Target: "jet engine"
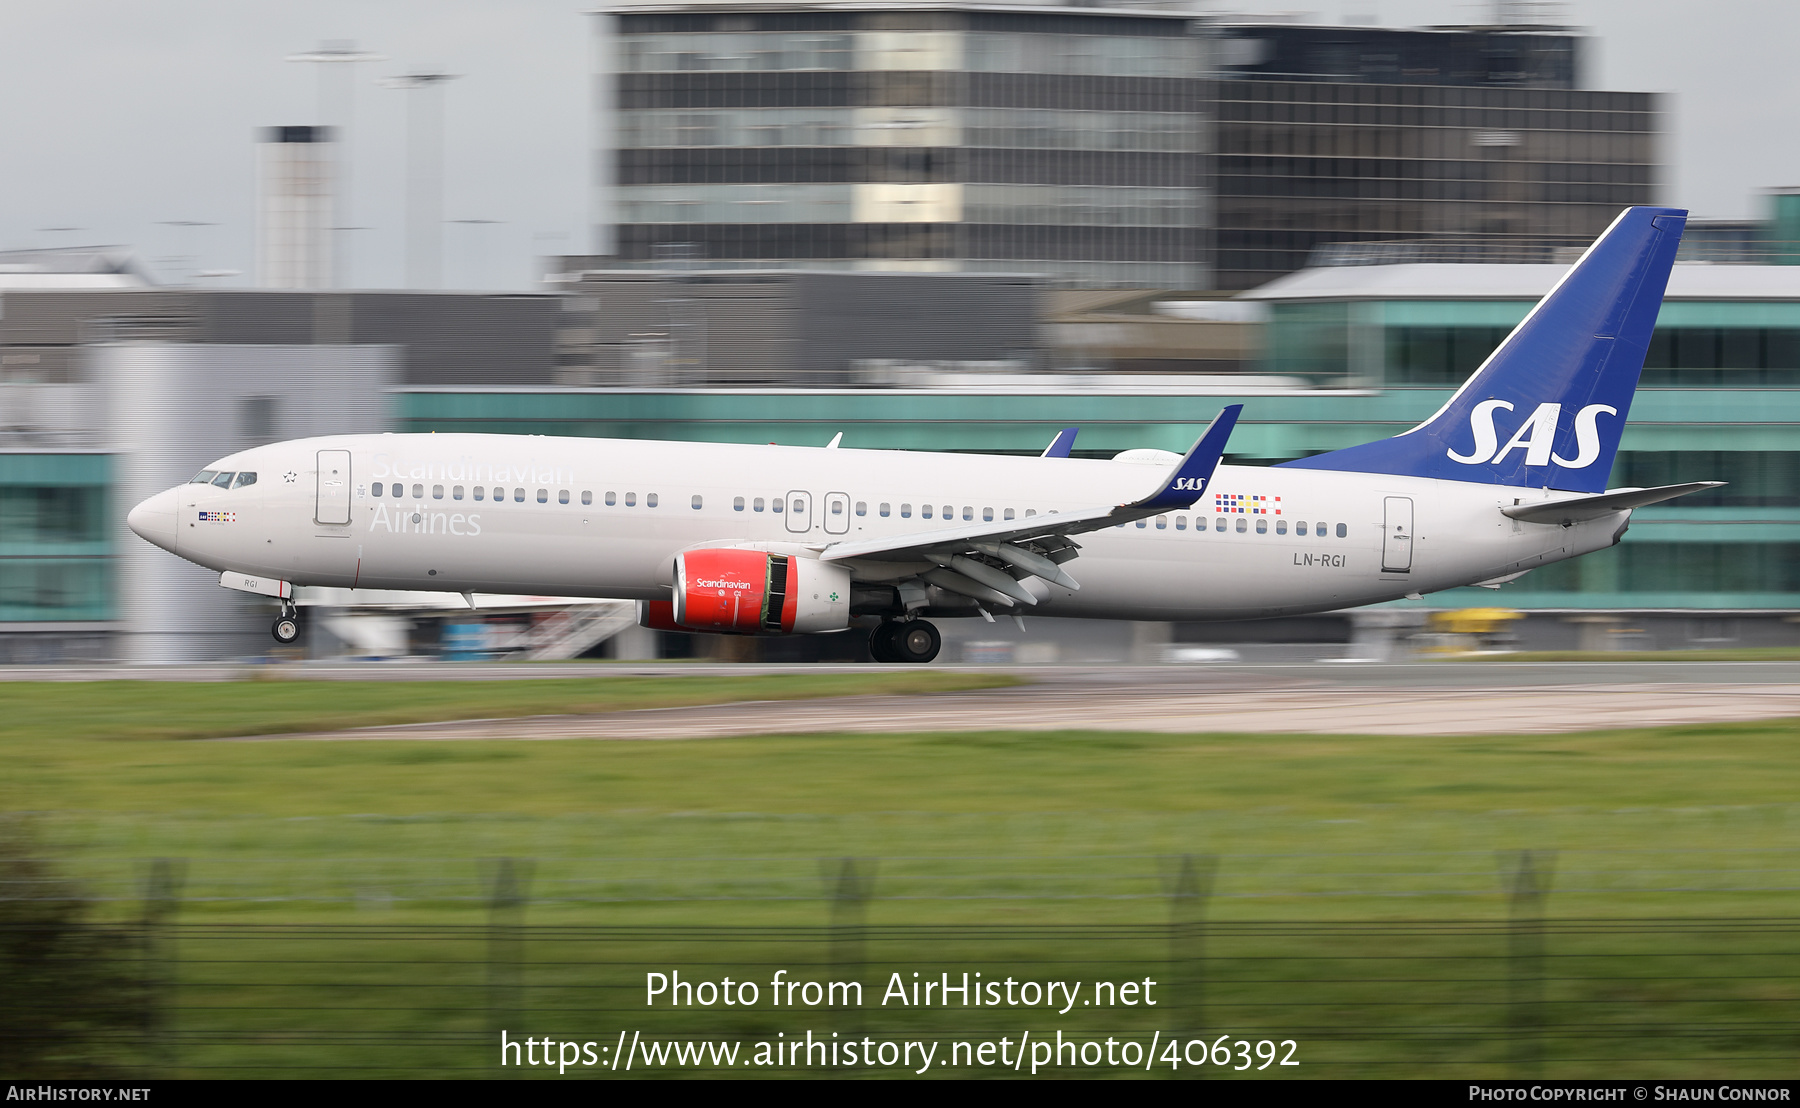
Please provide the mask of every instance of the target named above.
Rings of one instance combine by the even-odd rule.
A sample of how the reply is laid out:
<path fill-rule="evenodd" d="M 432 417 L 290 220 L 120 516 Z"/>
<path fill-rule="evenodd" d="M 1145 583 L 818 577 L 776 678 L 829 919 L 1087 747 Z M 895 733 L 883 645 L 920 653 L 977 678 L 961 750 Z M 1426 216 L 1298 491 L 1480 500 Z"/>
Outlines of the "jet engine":
<path fill-rule="evenodd" d="M 639 623 L 657 629 L 749 634 L 815 633 L 844 630 L 850 624 L 851 584 L 849 569 L 810 558 L 746 548 L 703 548 L 684 552 L 674 559 L 674 600 L 639 602 Z"/>

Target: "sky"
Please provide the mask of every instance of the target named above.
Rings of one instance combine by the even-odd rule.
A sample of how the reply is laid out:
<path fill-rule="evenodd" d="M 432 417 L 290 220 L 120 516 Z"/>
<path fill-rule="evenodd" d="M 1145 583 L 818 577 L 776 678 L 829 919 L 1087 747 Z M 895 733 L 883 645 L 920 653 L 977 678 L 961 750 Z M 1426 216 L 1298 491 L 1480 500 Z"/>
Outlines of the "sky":
<path fill-rule="evenodd" d="M 236 269 L 213 283 L 248 284 L 253 267 L 254 137 L 258 127 L 319 121 L 318 67 L 282 60 L 328 40 L 349 40 L 388 59 L 357 66 L 350 151 L 352 231 L 350 282 L 359 288 L 398 287 L 404 274 L 406 98 L 415 94 L 381 86 L 381 79 L 426 68 L 460 75 L 445 87 L 445 218 L 497 222 L 445 226 L 445 284 L 452 288 L 524 289 L 536 286 L 538 255 L 587 251 L 590 43 L 584 5 L 555 0 L 0 0 L 0 248 L 107 243 L 133 246 L 160 275 Z M 1569 21 L 1592 32 L 1586 87 L 1667 93 L 1666 173 L 1660 200 L 1715 219 L 1761 215 L 1764 189 L 1800 183 L 1800 67 L 1793 62 L 1800 7 L 1788 0 L 1572 0 L 1564 6 Z M 1316 9 L 1321 21 L 1372 20 L 1388 26 L 1467 23 L 1488 9 L 1470 0 L 1342 0 L 1341 7 Z"/>

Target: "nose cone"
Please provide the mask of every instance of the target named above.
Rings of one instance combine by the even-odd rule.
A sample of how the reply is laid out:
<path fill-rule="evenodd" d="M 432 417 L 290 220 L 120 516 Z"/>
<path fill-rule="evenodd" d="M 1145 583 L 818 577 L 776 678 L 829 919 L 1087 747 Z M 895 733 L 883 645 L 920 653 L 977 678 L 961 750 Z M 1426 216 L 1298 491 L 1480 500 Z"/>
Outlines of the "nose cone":
<path fill-rule="evenodd" d="M 128 527 L 141 538 L 170 552 L 175 552 L 177 535 L 177 509 L 179 487 L 159 493 L 145 500 L 132 509 L 127 517 Z"/>

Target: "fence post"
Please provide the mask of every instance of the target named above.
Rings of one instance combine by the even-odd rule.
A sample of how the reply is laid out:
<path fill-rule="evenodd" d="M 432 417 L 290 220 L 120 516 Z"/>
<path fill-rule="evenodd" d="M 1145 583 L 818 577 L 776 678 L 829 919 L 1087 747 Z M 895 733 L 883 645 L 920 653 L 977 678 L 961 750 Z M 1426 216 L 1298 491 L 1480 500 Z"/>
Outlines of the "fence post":
<path fill-rule="evenodd" d="M 1542 1069 L 1545 1015 L 1545 945 L 1544 924 L 1545 902 L 1554 868 L 1555 852 L 1522 850 L 1502 858 L 1509 900 L 1508 957 L 1508 1019 L 1512 1061 L 1517 1076 L 1537 1077 Z"/>
<path fill-rule="evenodd" d="M 1169 1029 L 1172 1042 L 1182 1042 L 1205 1035 L 1205 915 L 1217 871 L 1218 859 L 1214 854 L 1182 854 L 1165 860 L 1164 884 L 1170 900 L 1170 920 L 1168 938 L 1169 978 L 1169 1001 L 1175 1025 Z M 1189 1075 L 1198 1076 L 1204 1071 L 1194 1068 Z"/>
<path fill-rule="evenodd" d="M 862 981 L 866 965 L 865 942 L 867 903 L 873 892 L 876 860 L 851 857 L 821 859 L 821 871 L 830 905 L 828 957 L 833 981 Z M 862 1025 L 861 1007 L 852 1005 L 832 1014 L 834 1025 L 845 1034 L 859 1031 Z"/>
<path fill-rule="evenodd" d="M 179 1059 L 173 1025 L 177 982 L 176 963 L 177 953 L 170 929 L 177 911 L 185 879 L 186 864 L 184 859 L 156 858 L 151 861 L 145 887 L 141 921 L 144 995 L 144 1034 L 147 1059 L 151 1070 L 166 1076 L 173 1074 Z"/>
<path fill-rule="evenodd" d="M 487 976 L 487 1008 L 490 1042 L 496 1039 L 502 1030 L 517 1031 L 516 1020 L 522 1016 L 523 915 L 534 865 L 528 860 L 501 858 L 491 862 L 488 883 Z"/>

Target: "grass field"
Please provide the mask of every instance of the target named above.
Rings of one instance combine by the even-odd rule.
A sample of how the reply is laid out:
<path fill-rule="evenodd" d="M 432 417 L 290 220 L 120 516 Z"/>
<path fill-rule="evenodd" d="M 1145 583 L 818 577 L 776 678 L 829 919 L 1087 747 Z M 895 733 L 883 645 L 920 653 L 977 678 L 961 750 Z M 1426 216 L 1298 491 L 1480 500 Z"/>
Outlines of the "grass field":
<path fill-rule="evenodd" d="M 1800 727 L 1793 721 L 1524 737 L 1179 736 L 1087 733 L 773 737 L 679 742 L 192 742 L 191 737 L 432 719 L 877 690 L 855 678 L 617 679 L 452 685 L 235 683 L 0 686 L 0 797 L 10 811 L 33 811 L 64 862 L 120 919 L 134 915 L 146 857 L 185 858 L 179 1052 L 178 1073 L 250 1064 L 275 1072 L 487 1072 L 471 1059 L 496 1011 L 489 897 L 497 858 L 529 859 L 526 905 L 510 920 L 532 930 L 510 1010 L 533 1012 L 544 1029 L 615 1031 L 642 968 L 796 965 L 823 973 L 844 960 L 842 923 L 856 920 L 860 965 L 1123 976 L 1171 972 L 1170 920 L 1196 903 L 1169 898 L 1184 853 L 1209 871 L 1206 1001 L 1179 1009 L 1213 1027 L 1306 1039 L 1312 1074 L 1517 1074 L 1520 1044 L 1540 1041 L 1546 1073 L 1604 1075 L 1607 1060 L 1636 1059 L 1632 1074 L 1793 1074 L 1798 940 L 1759 921 L 1800 918 Z M 1542 1019 L 1522 1034 L 1507 871 L 1516 850 L 1544 851 L 1550 959 Z M 788 1024 L 767 1014 L 714 1013 L 663 1028 L 761 1034 Z M 853 912 L 831 897 L 837 858 L 858 857 L 870 898 Z M 1150 1032 L 1158 1017 L 1141 1009 L 1066 1026 Z M 957 687 L 967 675 L 907 674 L 912 691 Z M 930 1028 L 889 1014 L 891 1030 Z M 1577 920 L 1637 920 L 1596 929 Z"/>

